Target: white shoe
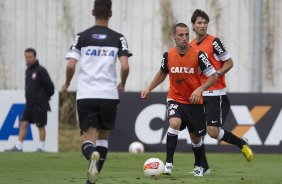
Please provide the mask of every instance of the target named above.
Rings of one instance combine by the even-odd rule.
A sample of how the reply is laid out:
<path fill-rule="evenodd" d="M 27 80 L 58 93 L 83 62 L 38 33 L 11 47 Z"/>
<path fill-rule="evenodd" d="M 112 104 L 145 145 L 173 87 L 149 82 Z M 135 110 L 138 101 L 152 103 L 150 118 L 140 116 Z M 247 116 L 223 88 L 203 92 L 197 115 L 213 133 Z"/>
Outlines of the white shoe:
<path fill-rule="evenodd" d="M 211 175 L 211 170 L 209 169 L 205 170 L 204 168 L 203 170 L 203 174 L 204 176 L 209 175 Z M 194 170 L 187 173 L 191 174 L 194 174 Z"/>
<path fill-rule="evenodd" d="M 209 169 L 205 170 L 204 168 L 205 171 L 203 173 L 204 176 L 209 175 L 211 175 L 211 170 Z"/>
<path fill-rule="evenodd" d="M 4 150 L 4 152 L 23 152 L 23 150 L 21 149 L 19 149 L 15 146 L 10 149 Z"/>
<path fill-rule="evenodd" d="M 200 177 L 204 175 L 203 172 L 203 168 L 198 166 L 195 166 L 194 171 L 194 176 L 200 176 Z"/>
<path fill-rule="evenodd" d="M 166 161 L 165 165 L 164 174 L 167 175 L 171 175 L 174 167 L 172 163 L 167 163 Z"/>
<path fill-rule="evenodd" d="M 88 179 L 90 183 L 95 183 L 97 179 L 99 172 L 98 173 L 97 163 L 100 157 L 99 153 L 96 151 L 95 151 L 91 154 L 90 163 L 89 161 L 88 175 Z"/>

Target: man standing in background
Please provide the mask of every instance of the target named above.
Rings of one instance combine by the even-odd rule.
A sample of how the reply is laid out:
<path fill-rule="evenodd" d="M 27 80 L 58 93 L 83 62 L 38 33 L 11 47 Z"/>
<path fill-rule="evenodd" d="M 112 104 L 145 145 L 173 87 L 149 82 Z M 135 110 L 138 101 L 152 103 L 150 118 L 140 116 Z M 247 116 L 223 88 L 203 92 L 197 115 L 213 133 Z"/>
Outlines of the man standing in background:
<path fill-rule="evenodd" d="M 5 151 L 23 151 L 23 144 L 27 131 L 28 123 L 34 123 L 38 128 L 39 132 L 39 136 L 40 142 L 37 151 L 41 152 L 45 151 L 45 144 L 46 132 L 45 127 L 47 123 L 47 112 L 51 110 L 50 108 L 49 101 L 51 97 L 54 93 L 54 85 L 47 71 L 44 67 L 40 65 L 36 57 L 36 50 L 32 48 L 27 48 L 24 53 L 27 67 L 25 74 L 25 93 L 26 103 L 22 118 L 20 124 L 20 130 L 17 143 L 13 148 Z"/>
<path fill-rule="evenodd" d="M 92 27 L 76 35 L 74 42 L 66 56 L 68 63 L 66 71 L 66 80 L 62 87 L 62 91 L 66 91 L 69 86 L 75 71 L 76 64 L 79 63 L 80 67 L 77 84 L 77 92 L 76 96 L 77 102 L 77 108 L 79 119 L 79 125 L 81 133 L 81 137 L 82 143 L 81 150 L 86 159 L 89 160 L 88 175 L 87 183 L 95 183 L 97 179 L 98 175 L 101 171 L 108 151 L 108 140 L 111 130 L 114 129 L 118 103 L 119 105 L 119 93 L 124 91 L 127 78 L 129 72 L 128 57 L 132 56 L 129 51 L 127 42 L 123 35 L 108 28 L 108 22 L 112 15 L 112 0 L 95 0 L 94 7 L 92 14 L 95 18 L 95 26 Z M 115 67 L 117 56 L 121 65 L 120 74 L 121 82 L 117 85 L 116 67 Z"/>

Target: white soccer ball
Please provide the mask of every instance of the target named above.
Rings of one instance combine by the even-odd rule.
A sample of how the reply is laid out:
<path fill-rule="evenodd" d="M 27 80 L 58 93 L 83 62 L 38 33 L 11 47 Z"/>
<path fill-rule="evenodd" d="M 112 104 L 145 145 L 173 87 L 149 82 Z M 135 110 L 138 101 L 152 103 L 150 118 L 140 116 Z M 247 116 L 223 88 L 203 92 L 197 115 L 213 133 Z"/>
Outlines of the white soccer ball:
<path fill-rule="evenodd" d="M 158 158 L 149 158 L 144 164 L 143 168 L 144 172 L 145 175 L 148 176 L 158 176 L 162 174 L 163 174 L 164 170 L 164 163 Z"/>
<path fill-rule="evenodd" d="M 143 153 L 144 151 L 144 146 L 141 142 L 135 141 L 136 142 L 132 142 L 129 146 L 129 152 L 132 153 Z"/>

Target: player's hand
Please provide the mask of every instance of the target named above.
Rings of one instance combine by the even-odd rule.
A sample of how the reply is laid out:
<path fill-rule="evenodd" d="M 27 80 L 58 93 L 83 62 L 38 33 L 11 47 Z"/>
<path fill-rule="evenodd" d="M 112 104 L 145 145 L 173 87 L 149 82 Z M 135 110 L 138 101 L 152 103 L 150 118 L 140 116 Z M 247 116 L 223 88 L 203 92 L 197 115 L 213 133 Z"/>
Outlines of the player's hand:
<path fill-rule="evenodd" d="M 150 93 L 150 90 L 147 88 L 141 92 L 141 98 L 144 99 L 148 98 Z"/>
<path fill-rule="evenodd" d="M 190 99 L 189 97 L 191 103 L 194 104 L 198 104 L 200 100 L 202 92 L 202 89 L 201 88 L 197 88 L 191 95 Z"/>
<path fill-rule="evenodd" d="M 67 92 L 67 90 L 69 86 L 70 85 L 64 84 L 63 84 L 61 88 L 62 93 L 63 92 Z"/>
<path fill-rule="evenodd" d="M 118 92 L 120 92 L 120 93 L 125 91 L 125 85 L 124 85 L 121 83 L 119 83 L 118 86 Z"/>

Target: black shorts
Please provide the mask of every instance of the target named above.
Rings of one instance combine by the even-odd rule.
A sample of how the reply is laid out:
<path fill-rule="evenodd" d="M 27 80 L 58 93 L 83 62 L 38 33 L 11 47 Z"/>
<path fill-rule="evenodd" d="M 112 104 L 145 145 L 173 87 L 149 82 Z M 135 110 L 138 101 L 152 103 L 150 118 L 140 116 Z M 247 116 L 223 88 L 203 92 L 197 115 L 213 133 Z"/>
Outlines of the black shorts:
<path fill-rule="evenodd" d="M 228 98 L 227 95 L 223 95 L 221 96 L 204 96 L 204 102 L 206 117 L 206 121 L 208 126 L 211 126 L 222 127 L 225 121 L 230 110 L 230 103 Z"/>
<path fill-rule="evenodd" d="M 168 101 L 167 104 L 167 113 L 168 119 L 175 117 L 176 117 L 180 118 L 182 122 L 181 125 L 180 130 L 184 130 L 187 126 L 189 133 L 194 132 L 198 135 L 202 136 L 206 135 L 206 124 L 205 120 L 204 107 L 203 105 L 195 104 L 184 104 L 173 101 Z"/>
<path fill-rule="evenodd" d="M 91 127 L 93 127 L 99 129 L 110 130 L 114 129 L 114 127 L 117 111 L 117 107 L 119 103 L 119 100 L 105 99 L 79 99 L 81 100 L 77 100 L 77 108 L 79 119 L 79 125 L 81 132 L 85 132 Z"/>
<path fill-rule="evenodd" d="M 27 121 L 32 124 L 34 124 L 38 127 L 40 128 L 46 126 L 47 122 L 47 111 L 40 111 L 38 112 L 30 111 L 26 109 L 25 108 L 21 119 L 23 121 Z"/>

